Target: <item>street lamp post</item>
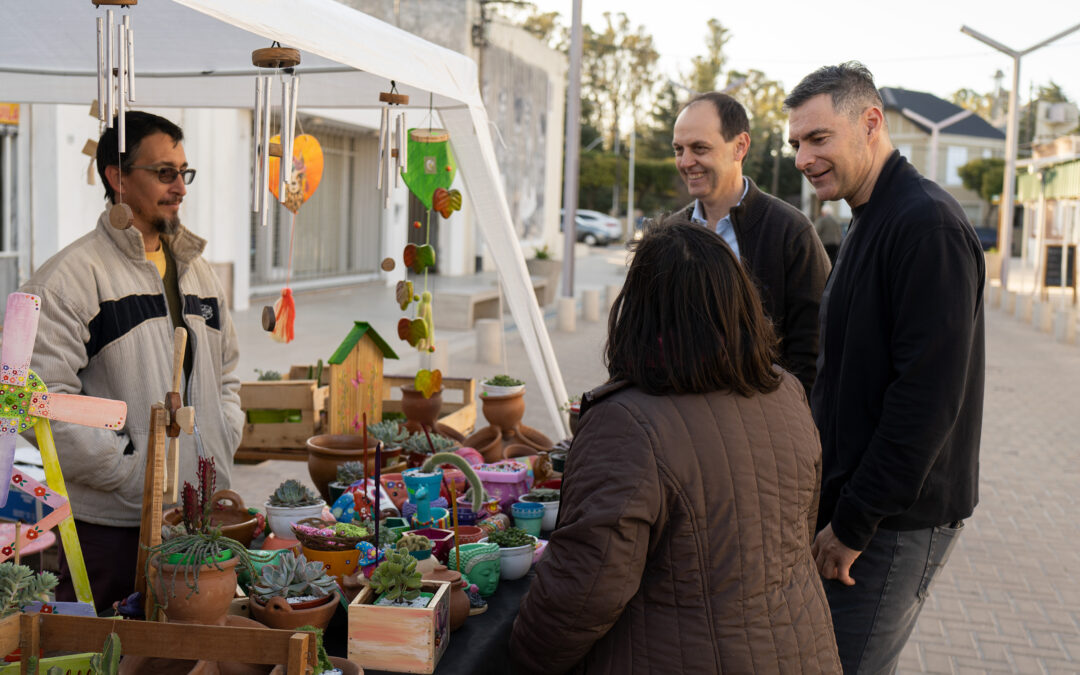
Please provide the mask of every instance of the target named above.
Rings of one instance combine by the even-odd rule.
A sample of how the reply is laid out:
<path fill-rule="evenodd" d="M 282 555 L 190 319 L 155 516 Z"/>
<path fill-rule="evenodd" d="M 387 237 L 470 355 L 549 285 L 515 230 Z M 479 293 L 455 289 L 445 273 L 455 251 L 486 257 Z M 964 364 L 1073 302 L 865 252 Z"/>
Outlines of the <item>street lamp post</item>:
<path fill-rule="evenodd" d="M 1003 289 L 1008 289 L 1008 273 L 1011 254 L 1011 237 L 1013 221 L 1015 173 L 1017 154 L 1017 137 L 1018 133 L 1017 118 L 1017 98 L 1019 83 L 1020 58 L 1073 32 L 1080 29 L 1079 23 L 1024 50 L 1014 50 L 965 25 L 960 28 L 962 32 L 1013 58 L 1012 84 L 1010 91 L 1007 123 L 1005 168 L 1002 195 L 1002 212 L 999 219 L 999 243 L 1002 253 L 1001 271 L 1000 276 Z"/>
<path fill-rule="evenodd" d="M 564 251 L 562 278 L 562 296 L 571 300 L 574 296 L 573 288 L 574 278 L 574 247 L 576 240 L 576 219 L 578 191 L 580 139 L 581 85 L 581 66 L 583 49 L 582 38 L 582 0 L 574 0 L 572 7 L 571 39 L 566 110 L 563 209 Z"/>

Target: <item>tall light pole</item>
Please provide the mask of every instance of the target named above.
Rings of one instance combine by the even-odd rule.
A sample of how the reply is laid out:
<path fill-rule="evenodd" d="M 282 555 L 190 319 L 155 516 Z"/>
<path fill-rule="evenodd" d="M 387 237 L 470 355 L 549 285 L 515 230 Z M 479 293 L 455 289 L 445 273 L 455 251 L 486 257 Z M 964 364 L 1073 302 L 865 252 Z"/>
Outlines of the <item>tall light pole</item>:
<path fill-rule="evenodd" d="M 1079 23 L 1046 39 L 1024 50 L 1014 50 L 965 25 L 960 28 L 962 32 L 1013 58 L 1012 85 L 1010 89 L 1007 123 L 1005 168 L 1002 193 L 1002 210 L 999 220 L 999 244 L 1003 253 L 1000 276 L 1003 289 L 1008 289 L 1008 272 L 1011 253 L 1011 237 L 1013 222 L 1015 173 L 1016 166 L 1018 125 L 1017 104 L 1019 78 L 1020 58 L 1073 32 L 1080 29 Z"/>
<path fill-rule="evenodd" d="M 576 217 L 578 193 L 580 138 L 581 88 L 581 66 L 583 49 L 582 0 L 573 0 L 572 12 L 571 38 L 566 109 L 563 208 L 564 254 L 562 276 L 562 297 L 573 299 L 574 249 L 576 238 Z"/>

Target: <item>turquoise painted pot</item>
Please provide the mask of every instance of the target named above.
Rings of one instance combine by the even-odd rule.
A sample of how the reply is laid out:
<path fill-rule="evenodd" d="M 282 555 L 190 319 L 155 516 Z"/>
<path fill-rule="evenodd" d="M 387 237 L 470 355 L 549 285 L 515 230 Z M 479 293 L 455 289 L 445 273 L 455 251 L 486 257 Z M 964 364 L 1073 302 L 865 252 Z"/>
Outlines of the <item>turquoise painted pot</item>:
<path fill-rule="evenodd" d="M 278 564 L 282 554 L 289 549 L 266 550 L 249 550 L 248 551 L 255 574 L 260 574 L 262 567 L 268 564 Z M 247 593 L 252 582 L 251 576 L 246 569 L 238 569 L 238 583 L 241 587 Z"/>
<path fill-rule="evenodd" d="M 415 496 L 417 490 L 422 486 L 426 486 L 429 499 L 432 502 L 438 498 L 440 494 L 443 473 L 441 468 L 436 468 L 433 472 L 426 474 L 421 474 L 419 468 L 402 470 L 402 477 L 406 487 L 410 503 L 416 504 L 418 503 Z"/>

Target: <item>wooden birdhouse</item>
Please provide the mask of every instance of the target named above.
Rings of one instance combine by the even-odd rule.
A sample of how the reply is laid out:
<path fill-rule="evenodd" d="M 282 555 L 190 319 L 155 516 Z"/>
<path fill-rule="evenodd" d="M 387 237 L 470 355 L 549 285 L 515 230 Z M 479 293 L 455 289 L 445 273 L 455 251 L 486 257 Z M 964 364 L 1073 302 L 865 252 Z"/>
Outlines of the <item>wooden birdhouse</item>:
<path fill-rule="evenodd" d="M 330 359 L 330 387 L 328 416 L 329 434 L 362 434 L 363 420 L 365 413 L 369 425 L 382 420 L 383 358 L 399 359 L 397 355 L 367 322 L 356 321 L 352 329 Z"/>

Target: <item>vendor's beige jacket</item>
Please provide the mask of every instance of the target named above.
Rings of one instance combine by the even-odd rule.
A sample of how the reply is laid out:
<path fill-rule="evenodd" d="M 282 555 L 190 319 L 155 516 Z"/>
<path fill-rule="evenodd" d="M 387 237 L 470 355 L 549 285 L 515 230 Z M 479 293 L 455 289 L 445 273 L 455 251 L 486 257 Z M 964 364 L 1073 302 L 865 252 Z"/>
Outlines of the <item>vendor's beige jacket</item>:
<path fill-rule="evenodd" d="M 126 401 L 128 407 L 126 427 L 121 432 L 54 422 L 52 428 L 75 519 L 111 526 L 139 526 L 152 403 L 163 401 L 171 386 L 173 330 L 162 281 L 154 264 L 145 258 L 142 235 L 134 228 L 120 231 L 109 226 L 106 212 L 102 214 L 94 230 L 59 252 L 34 273 L 21 290 L 42 297 L 41 314 L 31 367 L 54 393 L 83 394 Z M 238 341 L 219 282 L 209 264 L 200 255 L 207 242 L 182 227 L 176 235 L 166 238 L 176 261 L 184 318 L 194 352 L 193 370 L 182 391 L 196 411 L 196 424 L 205 452 L 216 461 L 218 489 L 228 487 L 232 457 L 241 440 L 243 417 L 239 402 Z M 196 484 L 197 451 L 194 438 L 181 433 L 179 480 Z"/>

